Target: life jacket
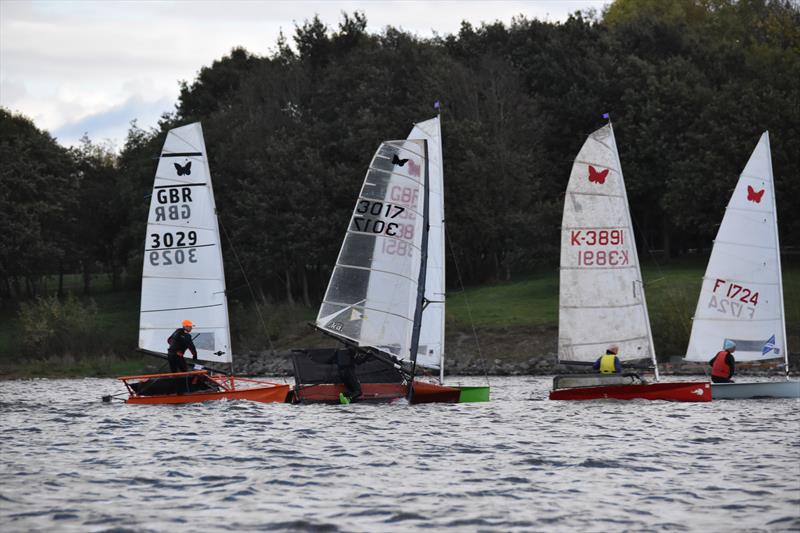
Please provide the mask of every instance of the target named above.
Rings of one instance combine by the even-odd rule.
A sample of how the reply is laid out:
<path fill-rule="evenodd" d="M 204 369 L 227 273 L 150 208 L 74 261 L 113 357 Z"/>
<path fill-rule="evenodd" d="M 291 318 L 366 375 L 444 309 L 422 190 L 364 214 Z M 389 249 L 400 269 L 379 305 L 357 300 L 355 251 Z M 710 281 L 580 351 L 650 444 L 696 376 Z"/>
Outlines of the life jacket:
<path fill-rule="evenodd" d="M 711 373 L 713 377 L 728 379 L 731 377 L 731 370 L 730 365 L 726 362 L 728 351 L 720 351 L 715 357 L 713 363 Z"/>
<path fill-rule="evenodd" d="M 606 354 L 601 357 L 599 369 L 600 373 L 616 373 L 616 368 L 615 363 L 616 355 L 612 354 Z"/>

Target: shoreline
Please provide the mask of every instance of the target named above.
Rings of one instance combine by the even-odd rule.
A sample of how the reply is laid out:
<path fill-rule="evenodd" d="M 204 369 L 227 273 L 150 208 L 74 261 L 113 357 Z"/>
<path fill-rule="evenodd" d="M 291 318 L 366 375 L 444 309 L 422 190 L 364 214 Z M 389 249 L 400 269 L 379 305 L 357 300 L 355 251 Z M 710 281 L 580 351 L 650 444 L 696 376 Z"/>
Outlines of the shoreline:
<path fill-rule="evenodd" d="M 86 378 L 116 378 L 120 376 L 167 372 L 166 364 L 150 357 L 124 358 L 113 356 L 101 356 L 78 359 L 67 356 L 38 360 L 26 360 L 13 364 L 5 363 L 0 366 L 0 381 L 33 379 Z M 587 373 L 588 367 L 568 367 L 557 364 L 555 353 L 521 360 L 495 358 L 491 360 L 453 356 L 445 360 L 445 376 L 550 376 L 560 374 Z M 263 351 L 237 355 L 234 366 L 234 374 L 244 377 L 293 377 L 293 368 L 290 350 L 273 353 Z M 672 357 L 669 362 L 659 362 L 660 374 L 666 376 L 704 376 L 709 365 L 682 362 L 679 357 Z M 778 377 L 783 375 L 782 370 L 762 365 L 753 365 L 746 367 L 737 367 L 735 375 L 751 377 Z M 791 354 L 789 377 L 800 377 L 800 354 Z M 423 375 L 437 376 L 435 371 Z"/>

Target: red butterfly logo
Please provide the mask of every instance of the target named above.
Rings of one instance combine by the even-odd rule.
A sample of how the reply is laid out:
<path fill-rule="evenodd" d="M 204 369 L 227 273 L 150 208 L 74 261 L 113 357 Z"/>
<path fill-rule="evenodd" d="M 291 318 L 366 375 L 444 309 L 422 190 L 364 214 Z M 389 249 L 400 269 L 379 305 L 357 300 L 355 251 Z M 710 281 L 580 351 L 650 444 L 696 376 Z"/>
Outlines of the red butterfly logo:
<path fill-rule="evenodd" d="M 421 165 L 416 164 L 413 160 L 409 159 L 408 162 L 408 169 L 409 175 L 419 177 L 420 173 Z"/>
<path fill-rule="evenodd" d="M 596 170 L 593 166 L 589 165 L 588 167 L 589 171 L 589 175 L 588 178 L 590 182 L 595 182 L 599 184 L 604 184 L 606 176 L 608 175 L 609 169 L 604 169 L 606 170 L 600 171 Z"/>
<path fill-rule="evenodd" d="M 748 201 L 751 201 L 759 204 L 765 191 L 765 188 L 757 192 L 749 185 L 747 187 L 747 197 Z"/>

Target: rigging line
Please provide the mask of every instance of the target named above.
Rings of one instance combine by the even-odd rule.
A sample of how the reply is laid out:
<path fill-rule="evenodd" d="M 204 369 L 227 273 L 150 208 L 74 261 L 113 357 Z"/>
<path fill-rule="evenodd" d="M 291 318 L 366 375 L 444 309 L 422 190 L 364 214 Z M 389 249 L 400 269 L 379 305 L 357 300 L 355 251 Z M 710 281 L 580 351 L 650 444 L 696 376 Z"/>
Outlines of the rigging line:
<path fill-rule="evenodd" d="M 251 284 L 242 264 L 236 251 L 234 243 L 220 217 L 217 217 L 220 228 L 221 227 L 226 238 L 230 244 L 231 250 L 243 276 L 254 302 L 255 308 L 261 324 L 267 338 L 272 356 L 274 357 L 276 352 L 273 344 L 257 299 Z M 282 375 L 283 382 L 286 383 L 286 378 Z"/>
<path fill-rule="evenodd" d="M 656 258 L 652 247 L 648 241 L 647 236 L 642 227 L 634 217 L 633 213 L 629 210 L 632 224 L 639 228 L 639 234 L 641 235 L 642 241 L 652 262 L 656 267 L 661 279 L 665 278 L 665 274 Z M 671 291 L 666 291 L 668 300 L 673 307 L 678 317 L 681 317 L 681 310 L 679 304 Z M 691 336 L 691 330 L 686 321 L 681 320 L 680 323 L 687 338 Z M 644 290 L 644 279 L 642 279 L 642 290 Z M 652 347 L 654 354 L 655 352 L 655 346 Z M 635 241 L 635 233 L 633 237 Z M 643 274 L 641 278 L 645 278 Z"/>
<path fill-rule="evenodd" d="M 482 352 L 471 310 L 458 263 L 449 233 L 450 232 L 445 232 L 445 236 L 452 256 L 459 283 L 466 306 L 469 320 L 479 357 L 483 366 L 484 376 L 486 380 L 487 386 L 490 386 L 487 364 Z"/>

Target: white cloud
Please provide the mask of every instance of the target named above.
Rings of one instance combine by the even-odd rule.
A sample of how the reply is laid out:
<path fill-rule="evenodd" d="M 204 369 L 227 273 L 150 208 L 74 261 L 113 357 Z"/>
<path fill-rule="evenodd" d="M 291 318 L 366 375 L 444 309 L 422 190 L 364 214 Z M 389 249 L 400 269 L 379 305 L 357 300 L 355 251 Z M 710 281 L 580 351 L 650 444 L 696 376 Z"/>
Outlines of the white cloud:
<path fill-rule="evenodd" d="M 84 126 L 92 139 L 108 136 L 121 145 L 131 120 L 138 117 L 141 127 L 153 126 L 163 112 L 171 111 L 178 97 L 178 80 L 192 81 L 202 67 L 228 53 L 235 46 L 243 46 L 254 54 L 268 54 L 273 50 L 280 30 L 291 40 L 295 26 L 317 14 L 332 30 L 338 26 L 342 12 L 364 11 L 370 32 L 380 32 L 389 24 L 424 37 L 457 32 L 463 19 L 476 25 L 497 20 L 507 23 L 516 15 L 551 20 L 564 20 L 570 12 L 591 7 L 601 10 L 604 0 L 478 1 L 321 1 L 238 1 L 220 2 L 188 0 L 167 2 L 37 1 L 1 0 L 0 5 L 0 105 L 30 116 L 39 126 L 55 132 L 63 144 L 76 141 L 75 131 Z M 111 120 L 121 121 L 115 127 Z"/>

